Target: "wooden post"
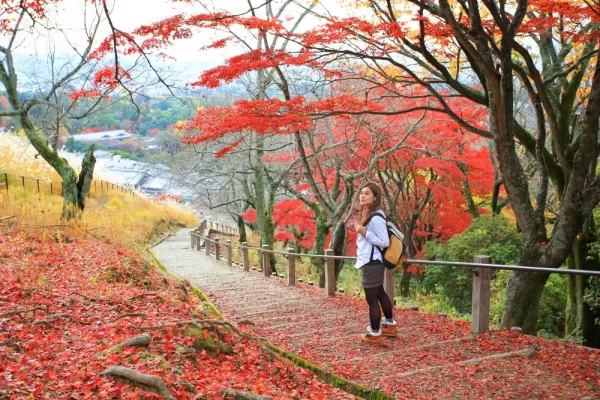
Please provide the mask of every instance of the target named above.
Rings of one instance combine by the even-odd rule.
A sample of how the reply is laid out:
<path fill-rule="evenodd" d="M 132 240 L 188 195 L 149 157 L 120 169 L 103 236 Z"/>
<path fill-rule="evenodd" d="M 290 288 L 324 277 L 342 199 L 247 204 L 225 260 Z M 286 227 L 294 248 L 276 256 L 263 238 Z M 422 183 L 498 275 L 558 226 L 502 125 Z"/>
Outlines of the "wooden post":
<path fill-rule="evenodd" d="M 210 251 L 211 243 L 209 240 L 209 236 L 208 234 L 205 238 L 205 253 L 208 257 L 210 255 Z"/>
<path fill-rule="evenodd" d="M 196 236 L 196 250 L 199 251 L 200 251 L 201 247 L 201 242 L 202 236 L 201 234 L 196 232 L 195 234 Z"/>
<path fill-rule="evenodd" d="M 263 251 L 262 254 L 263 268 L 263 272 L 265 277 L 270 277 L 271 273 L 270 260 L 270 253 L 265 252 Z M 263 250 L 269 250 L 271 250 L 270 249 L 269 245 L 264 245 L 262 246 Z"/>
<path fill-rule="evenodd" d="M 394 270 L 389 269 L 385 267 L 384 284 L 384 289 L 386 293 L 390 299 L 390 300 L 393 306 L 394 302 Z"/>
<path fill-rule="evenodd" d="M 336 283 L 335 278 L 335 259 L 327 257 L 326 259 L 325 272 L 325 284 L 326 294 L 329 296 L 335 294 Z M 331 249 L 327 249 L 325 252 L 325 256 L 333 256 L 335 252 Z"/>
<path fill-rule="evenodd" d="M 472 334 L 478 334 L 489 330 L 490 296 L 491 269 L 487 268 L 477 268 L 472 270 L 473 276 L 472 311 L 472 315 L 471 319 L 472 325 Z M 479 255 L 474 257 L 474 263 L 491 264 L 491 256 Z"/>
<path fill-rule="evenodd" d="M 196 238 L 195 233 L 193 230 L 190 235 L 191 239 L 191 243 L 190 248 L 193 250 L 196 245 Z"/>
<path fill-rule="evenodd" d="M 295 251 L 295 249 L 291 247 L 288 250 L 288 286 L 295 286 L 296 277 L 295 270 L 295 260 L 296 256 L 294 255 Z"/>
<path fill-rule="evenodd" d="M 243 270 L 247 272 L 249 271 L 249 264 L 248 247 L 247 249 L 248 244 L 247 242 L 243 242 L 241 243 L 242 247 L 242 254 Z"/>
<path fill-rule="evenodd" d="M 220 259 L 220 251 L 219 238 L 215 238 L 215 255 L 216 261 L 219 261 Z"/>
<path fill-rule="evenodd" d="M 226 249 L 227 253 L 226 254 L 227 264 L 230 268 L 232 265 L 232 241 L 230 240 L 226 240 Z"/>

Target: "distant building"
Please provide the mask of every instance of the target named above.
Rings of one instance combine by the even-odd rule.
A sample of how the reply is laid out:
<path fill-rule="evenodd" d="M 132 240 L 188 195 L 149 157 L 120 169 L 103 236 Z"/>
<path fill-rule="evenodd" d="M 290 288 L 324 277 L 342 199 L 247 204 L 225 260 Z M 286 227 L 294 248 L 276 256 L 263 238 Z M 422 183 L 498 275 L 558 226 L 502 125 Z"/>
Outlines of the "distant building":
<path fill-rule="evenodd" d="M 108 146 L 115 145 L 127 139 L 133 139 L 135 136 L 129 133 L 124 130 L 113 130 L 109 131 L 97 132 L 92 133 L 82 134 L 76 134 L 71 136 L 72 139 L 79 142 L 90 143 L 100 143 L 104 144 Z"/>

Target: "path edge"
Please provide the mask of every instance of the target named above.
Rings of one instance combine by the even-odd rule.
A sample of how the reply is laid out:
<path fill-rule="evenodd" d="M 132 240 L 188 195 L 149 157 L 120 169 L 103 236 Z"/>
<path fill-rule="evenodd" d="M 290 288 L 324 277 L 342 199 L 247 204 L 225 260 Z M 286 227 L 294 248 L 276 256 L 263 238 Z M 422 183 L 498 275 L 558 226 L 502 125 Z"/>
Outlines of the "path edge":
<path fill-rule="evenodd" d="M 272 344 L 262 337 L 267 348 L 292 362 L 296 365 L 311 372 L 320 380 L 352 395 L 368 400 L 394 400 L 394 397 L 388 395 L 381 391 L 363 386 L 355 382 L 351 381 L 327 371 L 317 365 L 313 364 L 294 354 L 286 351 Z M 225 320 L 224 316 L 208 298 L 196 286 L 189 284 L 192 290 L 221 320 Z M 154 246 L 149 246 L 146 250 L 161 271 L 177 279 L 181 280 L 181 278 L 169 272 L 162 262 L 154 255 L 151 249 L 165 240 L 173 234 L 171 234 L 161 240 Z"/>

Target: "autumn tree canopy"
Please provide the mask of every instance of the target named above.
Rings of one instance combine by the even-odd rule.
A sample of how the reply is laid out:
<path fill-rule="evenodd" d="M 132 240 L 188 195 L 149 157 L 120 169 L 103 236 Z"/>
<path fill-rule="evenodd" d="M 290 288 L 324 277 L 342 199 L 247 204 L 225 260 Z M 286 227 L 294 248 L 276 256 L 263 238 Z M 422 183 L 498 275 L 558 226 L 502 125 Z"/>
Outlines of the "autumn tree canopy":
<path fill-rule="evenodd" d="M 597 62 L 599 7 L 594 1 L 492 0 L 435 0 L 369 0 L 345 3 L 360 7 L 352 18 L 331 13 L 316 3 L 272 1 L 255 4 L 250 0 L 248 9 L 238 13 L 199 7 L 199 13 L 179 14 L 126 33 L 117 31 L 93 53 L 94 58 L 115 53 L 132 54 L 163 50 L 179 39 L 216 31 L 221 35 L 204 49 L 227 47 L 253 40 L 260 45 L 244 48 L 220 66 L 201 73 L 194 86 L 214 87 L 232 82 L 247 74 L 268 75 L 267 83 L 277 94 L 262 86 L 257 97 L 236 102 L 233 106 L 203 110 L 187 126 L 200 132 L 190 142 L 199 143 L 225 138 L 232 133 L 253 132 L 259 135 L 288 135 L 292 140 L 307 184 L 326 221 L 335 231 L 344 232 L 352 186 L 376 168 L 375 162 L 362 172 L 341 177 L 335 191 L 328 192 L 326 172 L 313 167 L 305 143 L 321 122 L 340 117 L 407 118 L 420 113 L 430 118 L 452 120 L 462 134 L 491 140 L 498 171 L 497 183 L 504 186 L 513 213 L 526 241 L 519 264 L 557 268 L 569 258 L 571 268 L 599 268 L 585 256 L 588 244 L 596 239 L 590 211 L 600 202 L 600 179 L 596 172 L 598 153 L 598 117 L 600 113 L 600 68 Z M 514 273 L 509 283 L 503 327 L 521 326 L 528 332 L 535 332 L 540 296 L 549 275 Z M 587 338 L 595 337 L 593 317 L 582 299 L 586 283 L 578 277 L 572 295 L 574 321 Z M 288 15 L 276 6 L 294 6 L 296 14 L 309 15 L 312 23 L 301 28 L 291 23 Z M 321 87 L 338 87 L 322 97 L 299 86 L 298 76 Z M 483 122 L 464 112 L 466 104 L 468 109 L 483 109 L 486 118 Z M 223 156 L 238 146 L 239 139 L 230 141 L 219 154 Z M 557 216 L 549 227 L 548 210 Z M 338 83 L 352 80 L 362 82 L 353 86 Z M 345 246 L 345 233 L 336 243 Z M 572 259 L 575 249 L 584 256 Z"/>

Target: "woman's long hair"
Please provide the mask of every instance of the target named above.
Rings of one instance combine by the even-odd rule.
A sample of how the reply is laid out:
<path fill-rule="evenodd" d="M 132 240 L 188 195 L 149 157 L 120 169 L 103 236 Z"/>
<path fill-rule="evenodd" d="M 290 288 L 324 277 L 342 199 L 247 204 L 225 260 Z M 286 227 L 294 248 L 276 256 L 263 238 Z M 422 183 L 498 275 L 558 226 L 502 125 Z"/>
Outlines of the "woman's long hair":
<path fill-rule="evenodd" d="M 370 189 L 374 196 L 374 202 L 369 206 L 361 206 L 360 213 L 360 224 L 364 226 L 367 222 L 373 212 L 383 207 L 382 204 L 382 192 L 379 186 L 375 183 L 371 182 L 365 184 L 361 187 L 359 191 L 359 195 L 361 190 L 367 187 Z"/>

